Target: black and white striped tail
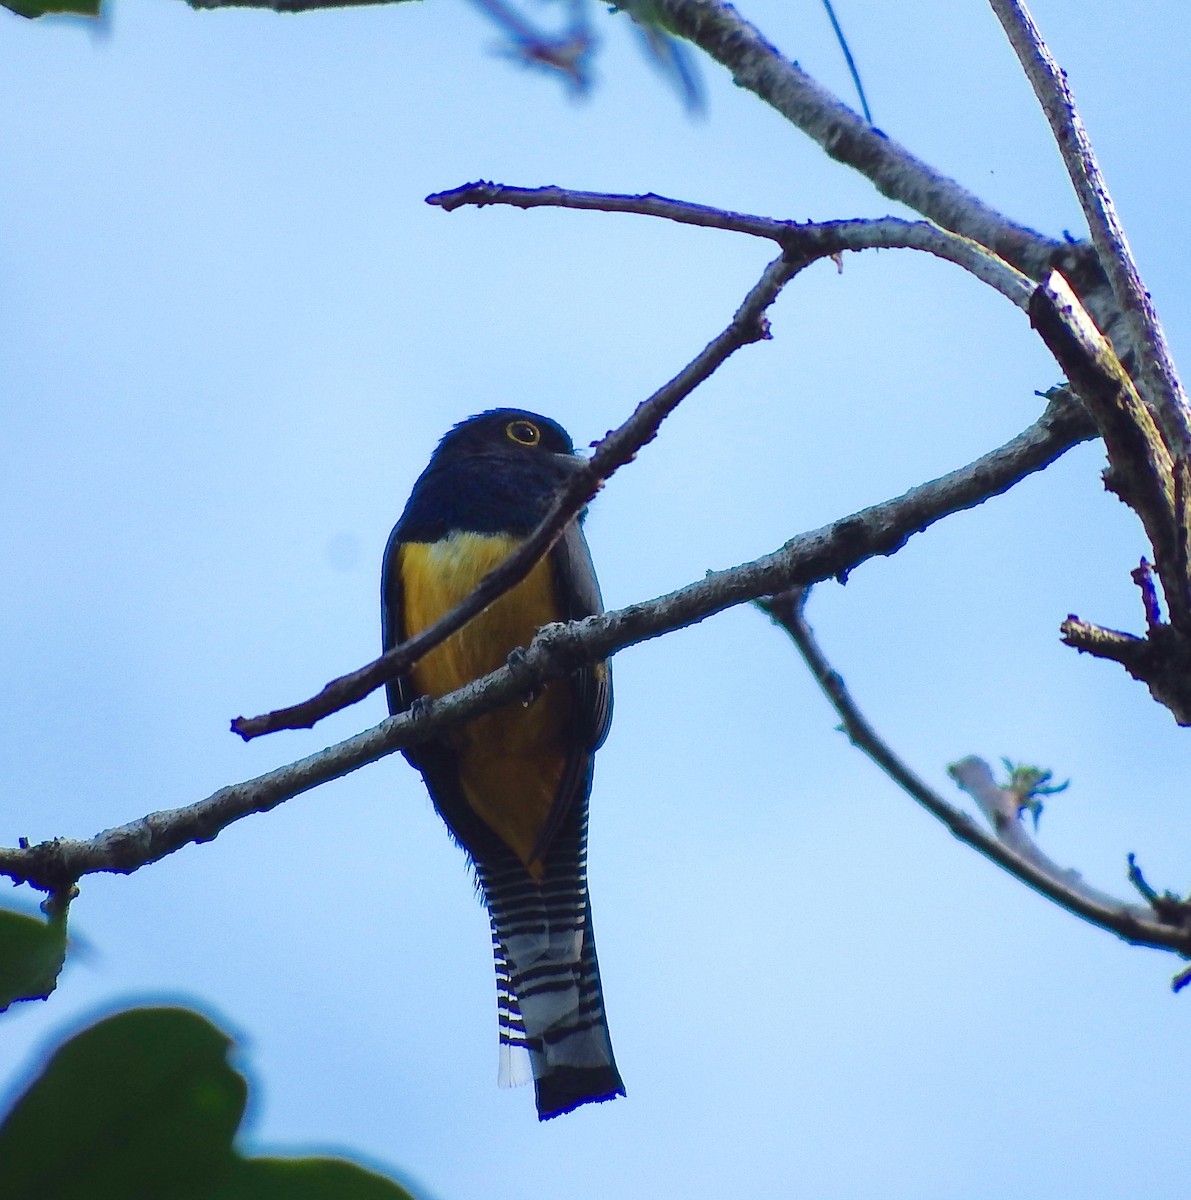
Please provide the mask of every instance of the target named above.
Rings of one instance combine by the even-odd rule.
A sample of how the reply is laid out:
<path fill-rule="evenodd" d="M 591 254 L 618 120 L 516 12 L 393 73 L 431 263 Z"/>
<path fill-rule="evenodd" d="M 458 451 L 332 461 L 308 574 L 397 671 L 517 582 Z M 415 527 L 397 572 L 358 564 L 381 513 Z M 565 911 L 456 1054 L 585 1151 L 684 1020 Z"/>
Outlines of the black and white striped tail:
<path fill-rule="evenodd" d="M 586 1104 L 626 1094 L 614 1060 L 604 1009 L 586 882 L 586 812 L 560 831 L 545 860 L 543 882 L 537 885 L 514 856 L 476 866 L 492 925 L 497 980 L 501 1086 L 513 1086 L 534 1080 L 539 1119 L 546 1120 Z"/>

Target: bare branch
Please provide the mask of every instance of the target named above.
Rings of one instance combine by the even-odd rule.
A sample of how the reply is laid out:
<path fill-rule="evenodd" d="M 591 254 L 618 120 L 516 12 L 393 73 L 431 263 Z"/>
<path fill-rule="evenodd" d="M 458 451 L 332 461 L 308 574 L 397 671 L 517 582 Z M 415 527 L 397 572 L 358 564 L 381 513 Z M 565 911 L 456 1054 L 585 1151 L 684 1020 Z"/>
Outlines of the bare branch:
<path fill-rule="evenodd" d="M 1180 594 L 1185 598 L 1186 581 L 1174 577 L 1175 513 L 1172 457 L 1150 412 L 1141 399 L 1128 373 L 1062 276 L 1055 272 L 1037 288 L 1030 305 L 1031 321 L 1095 421 L 1105 442 L 1111 468 L 1105 483 L 1138 514 L 1155 551 L 1156 561 L 1172 611 L 1180 610 Z"/>
<path fill-rule="evenodd" d="M 908 221 L 894 217 L 801 223 L 735 212 L 660 196 L 655 194 L 633 195 L 576 191 L 557 187 L 521 188 L 480 181 L 426 197 L 428 202 L 449 212 L 463 206 L 509 205 L 520 208 L 555 207 L 646 215 L 695 226 L 732 231 L 775 241 L 791 256 L 808 261 L 866 249 L 911 249 L 924 251 L 963 268 L 1025 310 L 1033 285 L 1023 274 L 972 240 L 953 234 L 929 221 Z"/>
<path fill-rule="evenodd" d="M 829 156 L 867 176 L 883 195 L 905 204 L 941 226 L 981 244 L 1031 278 L 1041 278 L 1052 265 L 1052 256 L 1071 249 L 1029 228 L 1013 222 L 953 180 L 946 177 L 874 127 L 784 56 L 729 4 L 719 0 L 655 0 L 669 27 L 694 43 L 731 72 L 735 83 L 755 93 L 820 145 Z"/>
<path fill-rule="evenodd" d="M 1076 871 L 1060 867 L 1040 851 L 1018 819 L 1012 799 L 996 786 L 986 763 L 971 757 L 949 768 L 957 783 L 975 798 L 992 825 L 993 833 L 986 832 L 973 818 L 945 800 L 898 757 L 863 716 L 838 673 L 830 665 L 804 616 L 805 589 L 795 589 L 772 597 L 761 605 L 790 635 L 842 722 L 849 739 L 919 804 L 949 828 L 952 834 L 1025 884 L 1077 916 L 1134 944 L 1170 950 L 1184 957 L 1191 957 L 1191 909 L 1181 908 L 1177 920 L 1165 920 L 1151 909 L 1129 904 L 1088 885 Z"/>
<path fill-rule="evenodd" d="M 1129 668 L 1143 659 L 1146 653 L 1146 639 L 1126 632 L 1106 628 L 1080 619 L 1072 614 L 1061 625 L 1061 636 L 1065 644 L 1084 652 L 1119 663 Z"/>
<path fill-rule="evenodd" d="M 666 416 L 740 347 L 770 337 L 765 312 L 804 263 L 782 257 L 771 262 L 738 309 L 729 325 L 671 380 L 641 404 L 621 426 L 603 437 L 586 463 L 580 463 L 554 499 L 550 509 L 533 533 L 502 563 L 483 578 L 471 594 L 437 621 L 364 667 L 329 682 L 314 698 L 253 718 L 236 717 L 231 728 L 246 740 L 283 729 L 308 728 L 324 717 L 357 702 L 404 671 L 527 576 L 535 564 L 548 553 L 568 525 L 616 470 L 632 460 L 641 447 L 652 441 Z"/>
<path fill-rule="evenodd" d="M 1095 420 L 1105 441 L 1110 463 L 1105 482 L 1139 515 L 1155 553 L 1155 566 L 1170 612 L 1170 625 L 1159 621 L 1156 600 L 1143 592 L 1147 630 L 1143 639 L 1105 629 L 1071 617 L 1061 626 L 1065 642 L 1083 651 L 1121 663 L 1134 677 L 1146 683 L 1155 699 L 1168 708 L 1181 725 L 1191 724 L 1191 585 L 1188 578 L 1187 529 L 1188 484 L 1186 462 L 1173 462 L 1165 441 L 1125 369 L 1057 272 L 1037 289 L 1030 307 L 1031 319 Z"/>
<path fill-rule="evenodd" d="M 1191 457 L 1191 410 L 1159 320 L 1142 279 L 1063 72 L 1056 63 L 1022 0 L 989 0 L 1000 21 L 1044 111 L 1087 220 L 1092 238 L 1119 307 L 1129 322 L 1134 345 L 1140 352 L 1141 377 L 1153 402 L 1172 451 L 1181 458 Z"/>
<path fill-rule="evenodd" d="M 489 181 L 477 181 L 425 197 L 427 203 L 450 213 L 463 206 L 507 205 L 525 209 L 537 207 L 560 207 L 581 210 L 628 213 L 658 217 L 696 226 L 734 231 L 772 240 L 780 244 L 789 231 L 799 228 L 796 222 L 771 219 L 670 198 L 651 193 L 634 195 L 585 191 L 549 186 L 529 188 L 499 184 Z"/>
<path fill-rule="evenodd" d="M 1155 700 L 1170 710 L 1178 724 L 1185 727 L 1191 726 L 1191 642 L 1171 625 L 1160 624 L 1149 627 L 1144 637 L 1106 628 L 1081 620 L 1072 614 L 1060 626 L 1063 643 L 1080 651 L 1118 663 L 1133 677 L 1146 685 Z"/>
<path fill-rule="evenodd" d="M 846 575 L 867 558 L 894 553 L 913 535 L 945 517 L 1007 490 L 1028 475 L 1047 466 L 1072 446 L 1095 434 L 1084 410 L 1063 391 L 1053 395 L 1043 416 L 1011 441 L 962 468 L 893 499 L 791 540 L 774 554 L 709 576 L 665 596 L 571 624 L 545 626 L 524 653 L 514 655 L 507 666 L 449 695 L 392 718 L 346 741 L 246 782 L 227 787 L 187 807 L 154 813 L 86 840 L 56 839 L 36 845 L 0 850 L 0 874 L 48 891 L 65 891 L 82 875 L 94 872 L 129 873 L 191 843 L 211 840 L 235 820 L 260 812 L 516 698 L 534 694 L 546 682 L 580 666 L 600 661 L 631 645 L 698 622 L 722 610 L 790 587 Z"/>

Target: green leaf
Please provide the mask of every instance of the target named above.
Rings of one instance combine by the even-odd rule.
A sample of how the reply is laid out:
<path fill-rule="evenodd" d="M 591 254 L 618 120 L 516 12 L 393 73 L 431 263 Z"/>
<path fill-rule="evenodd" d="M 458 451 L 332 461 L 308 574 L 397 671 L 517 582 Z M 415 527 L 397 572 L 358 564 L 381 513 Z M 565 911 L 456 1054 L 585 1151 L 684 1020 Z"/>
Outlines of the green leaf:
<path fill-rule="evenodd" d="M 102 0 L 0 0 L 0 5 L 21 16 L 33 19 L 46 15 L 57 14 L 71 14 L 92 17 L 98 17 Z"/>
<path fill-rule="evenodd" d="M 1070 786 L 1070 780 L 1056 785 L 1050 783 L 1054 771 L 1027 764 L 1018 764 L 1007 758 L 1001 759 L 1009 774 L 1008 782 L 1000 786 L 1017 797 L 1017 817 L 1028 811 L 1031 815 L 1036 832 L 1044 807 L 1042 797 L 1061 793 Z"/>
<path fill-rule="evenodd" d="M 54 989 L 65 959 L 66 947 L 66 923 L 64 915 L 48 921 L 8 910 L 0 910 L 0 1012 L 5 1011 L 13 1002 L 47 998 Z"/>
<path fill-rule="evenodd" d="M 184 1008 L 138 1008 L 105 1018 L 61 1045 L 18 1099 L 0 1127 L 3 1200 L 253 1200 L 409 1200 L 409 1194 L 392 1181 L 345 1161 L 325 1158 L 297 1159 L 243 1158 L 232 1145 L 247 1101 L 247 1080 L 227 1062 L 232 1039 L 205 1018 Z"/>
<path fill-rule="evenodd" d="M 390 1179 L 341 1159 L 325 1158 L 254 1158 L 238 1160 L 232 1172 L 219 1189 L 210 1194 L 210 1200 L 411 1200 L 410 1194 Z"/>
<path fill-rule="evenodd" d="M 102 1020 L 63 1044 L 15 1105 L 0 1129 L 0 1162 L 4 1163 L 4 1191 L 9 1200 L 51 1196 L 63 1200 L 126 1200 L 130 1197 L 169 1197 L 208 1181 L 213 1183 L 227 1166 L 231 1141 L 243 1113 L 247 1082 L 226 1063 L 230 1039 L 204 1018 L 177 1007 L 130 1010 Z"/>

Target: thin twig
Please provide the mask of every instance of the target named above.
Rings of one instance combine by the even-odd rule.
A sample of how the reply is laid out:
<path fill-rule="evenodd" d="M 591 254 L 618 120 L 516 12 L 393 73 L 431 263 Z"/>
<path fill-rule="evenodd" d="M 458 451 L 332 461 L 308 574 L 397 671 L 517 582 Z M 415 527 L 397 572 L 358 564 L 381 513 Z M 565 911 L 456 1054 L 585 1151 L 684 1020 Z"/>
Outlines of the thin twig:
<path fill-rule="evenodd" d="M 975 794 L 995 827 L 992 833 L 985 831 L 973 818 L 944 799 L 895 754 L 860 711 L 844 683 L 825 656 L 804 616 L 805 589 L 794 589 L 772 597 L 762 606 L 791 637 L 839 717 L 850 740 L 919 804 L 949 828 L 952 834 L 1031 888 L 1085 920 L 1134 944 L 1170 950 L 1191 958 L 1191 923 L 1187 912 L 1181 912 L 1179 923 L 1167 923 L 1150 909 L 1132 905 L 1089 886 L 1077 872 L 1060 867 L 1041 852 L 1017 819 L 1006 824 L 1003 798 L 988 795 L 989 789 L 997 790 L 987 765 L 977 759 L 967 759 L 951 768 L 960 786 Z"/>
<path fill-rule="evenodd" d="M 830 258 L 847 250 L 886 249 L 911 249 L 926 252 L 963 268 L 1025 310 L 1034 286 L 1026 276 L 973 240 L 951 233 L 930 221 L 910 221 L 893 217 L 799 223 L 725 210 L 648 193 L 637 195 L 580 191 L 552 186 L 525 188 L 479 181 L 428 196 L 426 201 L 449 212 L 463 206 L 507 205 L 520 208 L 553 207 L 646 215 L 694 226 L 737 232 L 774 241 L 799 259 Z"/>
<path fill-rule="evenodd" d="M 961 468 L 900 496 L 795 538 L 776 552 L 732 569 L 718 572 L 667 595 L 571 624 L 545 626 L 524 653 L 487 677 L 308 757 L 251 780 L 224 788 L 187 807 L 154 813 L 86 840 L 60 839 L 0 851 L 0 874 L 45 890 L 65 890 L 84 874 L 95 872 L 129 873 L 193 842 L 209 841 L 233 822 L 276 805 L 517 698 L 536 693 L 545 682 L 579 666 L 604 660 L 623 648 L 700 621 L 722 610 L 790 587 L 846 575 L 870 557 L 895 553 L 910 537 L 951 514 L 976 505 L 1049 465 L 1069 448 L 1095 434 L 1085 412 L 1066 393 L 1057 392 L 1038 421 L 1009 442 Z"/>
<path fill-rule="evenodd" d="M 1022 0 L 989 0 L 1000 21 L 1044 111 L 1090 228 L 1092 239 L 1119 306 L 1126 316 L 1141 360 L 1142 373 L 1172 452 L 1185 459 L 1191 457 L 1191 407 L 1174 363 L 1160 321 L 1142 279 L 1063 72 L 1056 63 Z"/>
<path fill-rule="evenodd" d="M 1063 643 L 1095 657 L 1119 663 L 1133 678 L 1146 685 L 1155 701 L 1167 708 L 1180 726 L 1191 727 L 1191 642 L 1171 625 L 1163 623 L 1150 627 L 1144 637 L 1103 627 L 1070 615 L 1059 626 Z"/>
<path fill-rule="evenodd" d="M 803 265 L 782 256 L 770 263 L 736 312 L 728 326 L 676 376 L 641 404 L 619 428 L 608 433 L 596 446 L 590 458 L 566 480 L 539 526 L 505 561 L 484 577 L 469 596 L 431 625 L 362 668 L 329 682 L 317 695 L 303 702 L 252 718 L 237 717 L 230 727 L 246 740 L 283 729 L 308 728 L 322 718 L 359 701 L 406 670 L 528 575 L 533 566 L 552 548 L 565 529 L 617 469 L 631 461 L 639 450 L 655 438 L 661 421 L 740 347 L 769 337 L 765 313 L 785 285 Z"/>
<path fill-rule="evenodd" d="M 1147 630 L 1152 631 L 1163 624 L 1160 604 L 1154 580 L 1154 566 L 1143 556 L 1138 567 L 1131 572 L 1131 578 L 1140 590 L 1146 619 Z"/>
<path fill-rule="evenodd" d="M 870 125 L 874 123 L 860 76 L 847 41 L 830 0 L 823 0 L 824 6 L 855 86 L 863 115 Z"/>

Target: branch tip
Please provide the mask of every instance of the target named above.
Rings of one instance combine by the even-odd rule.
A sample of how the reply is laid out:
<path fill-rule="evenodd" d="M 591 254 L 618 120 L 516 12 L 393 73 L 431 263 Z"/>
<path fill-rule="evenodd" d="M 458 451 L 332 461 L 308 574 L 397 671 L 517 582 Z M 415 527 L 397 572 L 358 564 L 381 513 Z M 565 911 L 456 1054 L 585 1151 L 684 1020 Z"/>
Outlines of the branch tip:
<path fill-rule="evenodd" d="M 838 672 L 828 662 L 811 629 L 796 597 L 773 597 L 765 608 L 787 631 L 839 717 L 851 741 L 909 795 L 960 839 L 1028 886 L 1075 915 L 1132 943 L 1164 948 L 1191 958 L 1191 927 L 1185 919 L 1173 923 L 1163 919 L 1163 914 L 1128 906 L 1119 899 L 1089 886 L 1076 872 L 1056 864 L 1038 848 L 1018 818 L 1018 794 L 998 787 L 986 762 L 971 755 L 947 768 L 959 786 L 975 799 L 993 829 L 988 833 L 924 782 L 900 759 L 861 713 Z"/>

